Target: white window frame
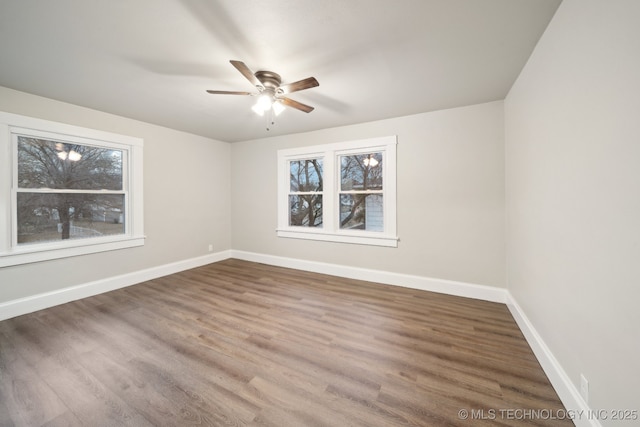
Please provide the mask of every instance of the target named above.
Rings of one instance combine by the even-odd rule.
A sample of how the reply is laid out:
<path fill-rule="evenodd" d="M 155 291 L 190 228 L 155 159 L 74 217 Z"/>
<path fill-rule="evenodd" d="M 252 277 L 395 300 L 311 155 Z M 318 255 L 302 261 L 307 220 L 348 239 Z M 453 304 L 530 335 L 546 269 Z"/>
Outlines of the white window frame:
<path fill-rule="evenodd" d="M 278 237 L 391 247 L 397 247 L 398 242 L 396 216 L 396 150 L 397 140 L 396 135 L 358 140 L 281 150 L 278 151 L 278 223 L 276 231 Z M 383 231 L 352 230 L 340 229 L 339 216 L 340 156 L 370 153 L 381 152 L 383 156 Z M 289 161 L 309 159 L 307 158 L 323 158 L 323 227 L 290 226 L 288 197 L 290 182 Z"/>
<path fill-rule="evenodd" d="M 288 200 L 290 196 L 300 196 L 315 195 L 320 194 L 323 198 L 323 222 L 324 220 L 324 198 L 325 194 L 324 189 L 324 185 L 322 191 L 291 191 L 290 186 L 287 186 L 285 198 Z M 312 160 L 316 159 L 320 159 L 324 161 L 322 154 L 317 155 L 319 156 L 314 156 L 294 159 L 300 161 Z M 323 165 L 323 180 L 324 178 L 324 163 Z M 287 165 L 290 165 L 289 160 L 287 160 Z M 287 170 L 290 171 L 289 166 L 287 166 Z M 289 215 L 289 210 L 287 210 L 287 215 Z M 324 226 L 316 227 L 317 228 L 321 228 Z"/>
<path fill-rule="evenodd" d="M 143 139 L 101 131 L 45 120 L 0 111 L 0 267 L 36 262 L 133 247 L 144 245 L 143 208 Z M 126 152 L 126 163 L 123 172 L 123 181 L 125 197 L 125 234 L 18 245 L 17 240 L 17 139 L 18 135 L 65 141 L 71 141 L 81 144 L 120 150 Z"/>

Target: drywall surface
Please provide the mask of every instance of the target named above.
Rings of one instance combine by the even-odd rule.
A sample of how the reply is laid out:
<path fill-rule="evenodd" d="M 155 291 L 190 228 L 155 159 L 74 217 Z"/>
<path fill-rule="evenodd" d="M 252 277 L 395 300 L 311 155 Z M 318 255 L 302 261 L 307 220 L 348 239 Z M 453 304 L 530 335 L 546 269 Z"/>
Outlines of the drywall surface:
<path fill-rule="evenodd" d="M 443 279 L 500 287 L 504 286 L 504 145 L 503 102 L 489 103 L 312 132 L 236 143 L 232 144 L 232 247 L 236 250 Z M 281 149 L 341 142 L 389 135 L 397 135 L 397 227 L 400 240 L 396 248 L 313 241 L 277 237 L 277 151 Z M 294 120 L 295 111 L 288 111 L 289 115 L 278 120 Z"/>
<path fill-rule="evenodd" d="M 640 299 L 640 78 L 640 2 L 633 0 L 564 0 L 526 66 L 505 100 L 505 124 L 507 179 L 508 288 L 578 389 L 582 372 L 589 381 L 589 406 L 594 409 L 613 410 L 640 410 L 640 311 L 637 306 Z M 610 415 L 602 425 L 617 425 Z M 619 425 L 637 425 L 636 419 Z"/>
<path fill-rule="evenodd" d="M 12 113 L 100 130 L 144 138 L 144 207 L 145 245 L 141 247 L 1 268 L 0 273 L 0 303 L 44 293 L 208 254 L 210 243 L 216 252 L 230 249 L 230 212 L 229 208 L 230 150 L 229 144 L 72 105 L 0 87 L 0 110 Z"/>

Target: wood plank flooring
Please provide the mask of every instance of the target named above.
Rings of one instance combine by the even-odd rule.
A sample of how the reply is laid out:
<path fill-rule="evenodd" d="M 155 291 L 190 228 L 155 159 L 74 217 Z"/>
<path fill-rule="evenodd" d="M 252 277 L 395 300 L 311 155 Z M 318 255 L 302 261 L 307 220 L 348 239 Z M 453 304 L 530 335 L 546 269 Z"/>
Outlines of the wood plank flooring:
<path fill-rule="evenodd" d="M 339 426 L 573 426 L 571 420 L 561 418 L 563 407 L 505 305 L 257 264 L 238 260 L 228 260 L 0 322 L 0 426 Z"/>

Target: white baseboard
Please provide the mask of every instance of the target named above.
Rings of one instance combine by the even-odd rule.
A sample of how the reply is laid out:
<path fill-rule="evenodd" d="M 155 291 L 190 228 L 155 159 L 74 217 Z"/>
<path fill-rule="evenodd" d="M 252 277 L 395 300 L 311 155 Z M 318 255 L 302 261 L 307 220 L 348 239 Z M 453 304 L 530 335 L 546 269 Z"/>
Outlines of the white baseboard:
<path fill-rule="evenodd" d="M 243 260 L 313 272 L 360 280 L 435 292 L 495 302 L 507 303 L 507 289 L 495 287 L 412 275 L 326 263 L 242 251 L 232 250 L 231 257 Z"/>
<path fill-rule="evenodd" d="M 478 299 L 506 304 L 563 403 L 573 418 L 576 427 L 601 427 L 599 421 L 588 416 L 591 410 L 527 317 L 507 289 L 447 280 L 368 269 L 234 250 L 220 252 L 95 281 L 80 285 L 10 301 L 0 304 L 0 321 L 50 307 L 114 290 L 182 271 L 231 258 L 342 277 Z"/>
<path fill-rule="evenodd" d="M 562 402 L 567 410 L 567 415 L 572 418 L 577 427 L 602 427 L 598 420 L 588 415 L 593 413 L 567 375 L 542 338 L 537 332 L 511 294 L 506 289 L 460 282 L 368 269 L 268 255 L 243 251 L 231 250 L 231 257 L 254 262 L 343 277 L 442 293 L 446 294 L 502 303 L 506 304 L 544 370 Z"/>
<path fill-rule="evenodd" d="M 368 269 L 289 258 L 242 251 L 228 250 L 225 251 L 120 275 L 6 302 L 0 304 L 0 320 L 3 320 L 62 304 L 129 286 L 149 280 L 230 258 L 235 258 L 272 265 L 380 283 L 497 302 L 506 303 L 508 294 L 505 289 L 439 279 Z"/>
<path fill-rule="evenodd" d="M 223 251 L 159 266 L 91 282 L 58 290 L 0 303 L 0 320 L 3 320 L 84 298 L 96 295 L 182 271 L 230 258 L 231 251 Z"/>
<path fill-rule="evenodd" d="M 507 306 L 546 374 L 572 419 L 577 427 L 601 427 L 601 424 L 596 417 L 590 416 L 594 412 L 584 400 L 577 389 L 553 354 L 527 317 L 522 309 L 510 293 L 508 293 Z"/>

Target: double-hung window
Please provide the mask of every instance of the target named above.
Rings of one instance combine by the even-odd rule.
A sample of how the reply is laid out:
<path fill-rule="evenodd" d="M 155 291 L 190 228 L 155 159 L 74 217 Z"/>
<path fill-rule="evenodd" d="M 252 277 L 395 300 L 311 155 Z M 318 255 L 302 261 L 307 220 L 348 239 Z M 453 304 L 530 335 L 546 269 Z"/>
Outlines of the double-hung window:
<path fill-rule="evenodd" d="M 290 182 L 288 199 L 289 207 L 289 222 L 292 226 L 315 227 L 322 227 L 323 223 L 323 158 L 309 158 L 307 159 L 298 159 L 289 161 L 288 164 L 290 175 Z"/>
<path fill-rule="evenodd" d="M 278 151 L 278 236 L 283 237 L 397 247 L 396 224 L 396 137 L 392 136 L 283 150 Z"/>
<path fill-rule="evenodd" d="M 144 241 L 142 222 L 142 139 L 108 133 L 0 112 L 0 168 L 3 172 L 0 178 L 0 226 L 5 231 L 0 239 L 0 266 L 11 265 L 142 245 Z"/>

